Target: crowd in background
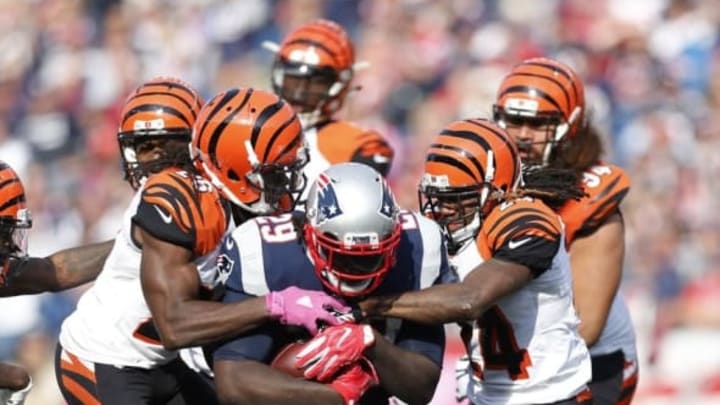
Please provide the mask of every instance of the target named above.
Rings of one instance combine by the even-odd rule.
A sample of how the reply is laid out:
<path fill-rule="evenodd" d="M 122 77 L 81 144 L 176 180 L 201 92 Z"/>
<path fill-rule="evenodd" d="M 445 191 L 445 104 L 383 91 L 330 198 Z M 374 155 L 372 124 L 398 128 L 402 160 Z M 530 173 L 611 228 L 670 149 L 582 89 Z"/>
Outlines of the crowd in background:
<path fill-rule="evenodd" d="M 638 338 L 641 372 L 637 403 L 701 403 L 720 398 L 720 173 L 720 12 L 715 0 L 443 0 L 183 0 L 0 0 L 0 158 L 11 164 L 23 180 L 34 219 L 29 250 L 32 255 L 45 255 L 62 248 L 113 238 L 132 191 L 123 180 L 116 137 L 119 109 L 128 92 L 142 81 L 158 75 L 176 75 L 197 86 L 206 98 L 228 87 L 247 86 L 269 89 L 272 53 L 261 46 L 264 41 L 278 42 L 288 30 L 317 17 L 331 18 L 347 28 L 355 42 L 357 58 L 370 64 L 356 75 L 357 88 L 340 114 L 385 134 L 397 151 L 390 179 L 402 207 L 417 208 L 417 183 L 428 140 L 446 124 L 461 117 L 489 117 L 498 83 L 512 65 L 527 57 L 551 55 L 573 66 L 584 80 L 593 120 L 605 137 L 606 160 L 624 167 L 634 183 L 623 209 L 627 228 L 626 265 L 622 290 L 630 304 Z M 36 391 L 26 404 L 62 404 L 53 385 L 51 354 L 61 321 L 73 308 L 81 290 L 0 300 L 0 358 L 14 358 L 26 364 L 36 376 Z"/>

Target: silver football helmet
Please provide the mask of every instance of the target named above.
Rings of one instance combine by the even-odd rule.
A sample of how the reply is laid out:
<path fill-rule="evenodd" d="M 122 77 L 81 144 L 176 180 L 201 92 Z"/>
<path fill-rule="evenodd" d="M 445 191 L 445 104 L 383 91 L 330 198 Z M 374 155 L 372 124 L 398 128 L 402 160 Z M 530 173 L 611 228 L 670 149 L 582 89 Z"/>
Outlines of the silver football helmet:
<path fill-rule="evenodd" d="M 369 166 L 357 163 L 345 163 L 332 166 L 320 174 L 311 187 L 306 202 L 306 221 L 304 236 L 317 274 L 324 285 L 334 293 L 347 297 L 366 295 L 378 287 L 395 261 L 396 251 L 400 241 L 401 227 L 398 218 L 399 210 L 391 191 L 381 174 Z"/>

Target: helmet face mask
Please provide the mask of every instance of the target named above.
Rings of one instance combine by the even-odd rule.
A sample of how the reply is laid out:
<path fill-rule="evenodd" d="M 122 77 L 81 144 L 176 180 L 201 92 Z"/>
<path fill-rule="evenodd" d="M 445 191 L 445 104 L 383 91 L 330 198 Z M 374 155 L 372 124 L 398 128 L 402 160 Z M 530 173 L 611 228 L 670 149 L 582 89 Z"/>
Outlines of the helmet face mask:
<path fill-rule="evenodd" d="M 2 161 L 0 161 L 0 267 L 9 258 L 21 259 L 27 256 L 27 232 L 32 226 L 32 216 L 30 210 L 26 207 L 25 192 L 22 183 L 17 175 L 11 167 Z"/>
<path fill-rule="evenodd" d="M 260 199 L 267 207 L 268 212 L 283 211 L 283 212 L 292 211 L 295 207 L 303 192 L 307 184 L 307 179 L 303 170 L 309 161 L 307 148 L 303 147 L 298 150 L 298 159 L 292 162 L 288 165 L 274 164 L 258 164 L 253 169 L 246 177 L 248 185 L 261 195 Z"/>
<path fill-rule="evenodd" d="M 563 124 L 562 115 L 557 112 L 538 113 L 534 115 L 528 115 L 514 111 L 508 111 L 498 106 L 494 106 L 494 120 L 513 137 L 520 153 L 524 164 L 528 165 L 543 166 L 548 162 L 552 153 L 560 142 L 567 131 L 567 125 Z"/>
<path fill-rule="evenodd" d="M 304 238 L 317 275 L 326 288 L 336 294 L 348 298 L 365 296 L 378 288 L 394 264 L 401 235 L 401 226 L 398 219 L 398 208 L 386 182 L 378 172 L 368 166 L 357 163 L 347 163 L 332 166 L 320 175 L 312 185 L 306 203 L 306 223 L 304 229 Z"/>
<path fill-rule="evenodd" d="M 138 189 L 145 178 L 166 168 L 172 166 L 183 165 L 191 161 L 187 144 L 191 141 L 191 130 L 168 130 L 161 133 L 141 133 L 140 131 L 122 132 L 118 134 L 118 140 L 120 147 L 122 161 L 125 173 L 125 180 L 129 182 L 134 189 Z"/>
<path fill-rule="evenodd" d="M 26 208 L 19 210 L 16 218 L 6 217 L 0 217 L 0 263 L 4 263 L 7 258 L 21 259 L 27 256 L 27 234 L 32 225 L 32 220 L 30 211 Z"/>
<path fill-rule="evenodd" d="M 325 68 L 295 63 L 280 58 L 273 71 L 273 86 L 276 93 L 292 105 L 296 112 L 304 114 L 322 112 L 324 106 L 329 103 L 336 94 L 332 94 L 331 90 L 336 87 L 339 79 L 337 72 L 330 68 Z"/>
<path fill-rule="evenodd" d="M 440 225 L 446 235 L 448 242 L 448 250 L 452 253 L 456 252 L 465 242 L 475 237 L 482 224 L 484 216 L 483 211 L 485 201 L 483 201 L 481 189 L 492 186 L 487 184 L 474 186 L 451 188 L 440 188 L 421 184 L 418 193 L 420 212 Z"/>
<path fill-rule="evenodd" d="M 321 280 L 331 291 L 345 297 L 354 297 L 366 295 L 378 287 L 390 269 L 394 265 L 396 250 L 400 237 L 400 225 L 388 238 L 379 243 L 377 235 L 347 235 L 344 243 L 337 240 L 332 234 L 319 234 L 311 225 L 306 225 L 306 240 L 310 242 L 310 252 Z"/>

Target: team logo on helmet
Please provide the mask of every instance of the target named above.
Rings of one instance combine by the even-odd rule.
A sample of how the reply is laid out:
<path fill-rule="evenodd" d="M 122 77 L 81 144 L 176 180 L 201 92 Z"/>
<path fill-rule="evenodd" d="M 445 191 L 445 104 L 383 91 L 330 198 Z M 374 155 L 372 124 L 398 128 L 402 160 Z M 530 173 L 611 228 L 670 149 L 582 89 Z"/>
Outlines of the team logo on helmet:
<path fill-rule="evenodd" d="M 396 205 L 392 195 L 386 182 L 383 182 L 383 192 L 381 205 L 379 211 L 380 214 L 392 220 L 394 212 L 396 211 L 395 207 Z"/>
<path fill-rule="evenodd" d="M 343 212 L 339 204 L 331 179 L 326 174 L 321 173 L 318 178 L 317 183 L 318 187 L 317 188 L 317 223 L 319 224 L 343 214 Z"/>

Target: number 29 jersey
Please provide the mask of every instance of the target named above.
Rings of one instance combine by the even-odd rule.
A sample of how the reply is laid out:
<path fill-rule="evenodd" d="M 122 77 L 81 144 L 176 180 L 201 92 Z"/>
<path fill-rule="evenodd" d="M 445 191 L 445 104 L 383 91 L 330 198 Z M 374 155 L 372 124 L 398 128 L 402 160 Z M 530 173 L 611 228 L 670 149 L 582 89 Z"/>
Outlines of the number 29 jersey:
<path fill-rule="evenodd" d="M 178 353 L 164 349 L 152 320 L 151 313 L 144 298 L 140 278 L 141 248 L 133 236 L 133 228 L 138 225 L 148 233 L 161 240 L 184 247 L 194 252 L 198 265 L 214 259 L 219 242 L 226 230 L 232 230 L 217 190 L 201 177 L 174 169 L 167 169 L 147 179 L 143 186 L 134 196 L 123 216 L 121 229 L 115 240 L 114 246 L 93 286 L 82 295 L 76 309 L 63 323 L 59 340 L 64 349 L 84 360 L 96 363 L 143 368 L 150 368 L 167 363 L 176 357 Z M 198 274 L 203 288 L 212 289 L 218 281 L 212 267 L 207 267 Z"/>
<path fill-rule="evenodd" d="M 515 292 L 500 299 L 474 325 L 473 342 L 466 341 L 467 347 L 480 348 L 483 361 L 482 371 L 478 365 L 473 366 L 475 372 L 468 385 L 468 396 L 473 404 L 516 404 L 549 403 L 571 398 L 584 390 L 591 376 L 591 364 L 588 351 L 578 332 L 579 321 L 573 305 L 572 284 L 569 260 L 563 241 L 562 222 L 552 210 L 536 199 L 522 198 L 503 203 L 494 208 L 484 221 L 476 239 L 465 244 L 451 260 L 461 279 L 483 262 L 492 258 L 523 265 L 533 272 L 533 280 Z"/>

